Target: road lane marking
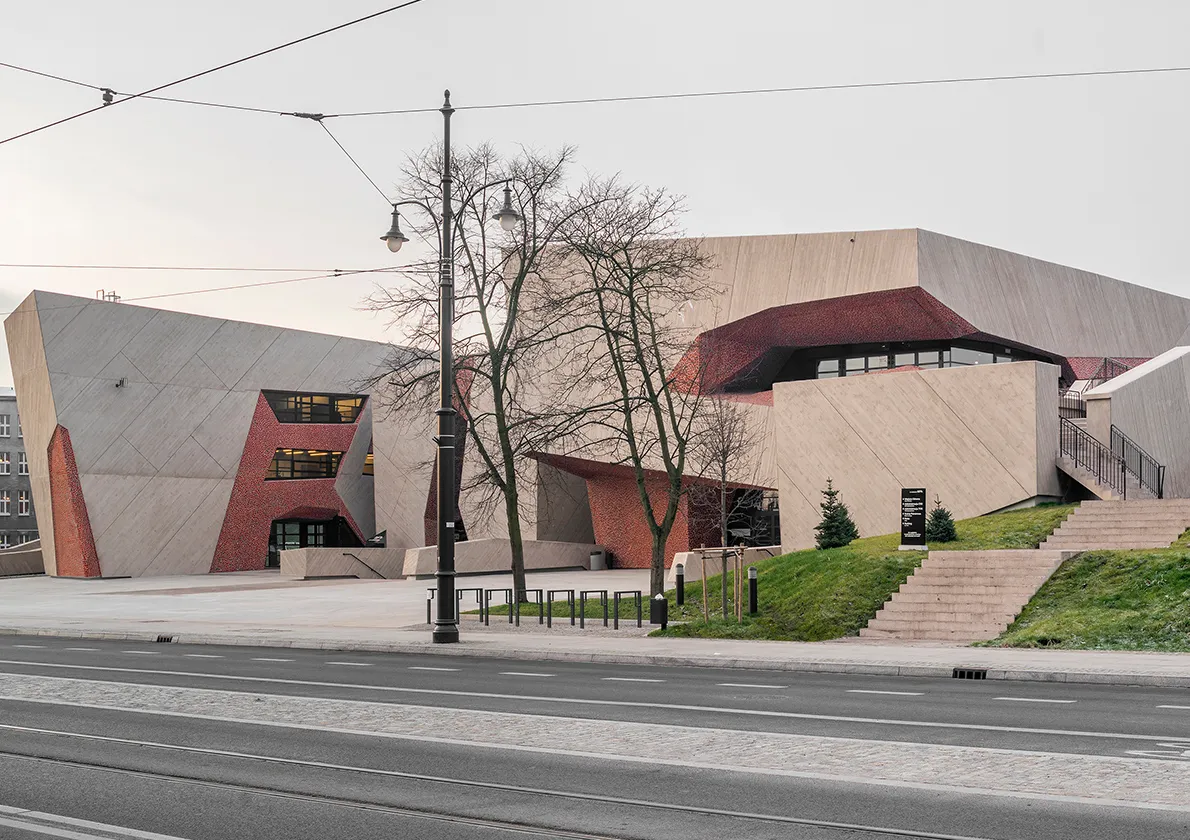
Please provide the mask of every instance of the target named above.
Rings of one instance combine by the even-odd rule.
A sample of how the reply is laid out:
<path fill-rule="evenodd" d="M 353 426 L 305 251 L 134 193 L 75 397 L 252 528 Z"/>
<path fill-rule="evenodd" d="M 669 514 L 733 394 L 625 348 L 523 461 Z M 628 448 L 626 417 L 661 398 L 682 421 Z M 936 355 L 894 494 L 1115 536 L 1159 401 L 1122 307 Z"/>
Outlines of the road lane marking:
<path fill-rule="evenodd" d="M 23 644 L 15 644 L 11 646 L 15 648 L 34 649 L 42 649 L 46 647 L 45 645 Z"/>
<path fill-rule="evenodd" d="M 114 825 L 0 805 L 0 825 L 17 828 L 27 832 L 63 838 L 67 840 L 105 840 L 114 836 L 139 840 L 183 840 L 183 838 Z M 69 829 L 82 829 L 101 832 L 101 834 L 86 833 Z"/>
<path fill-rule="evenodd" d="M 425 666 L 408 666 L 407 670 L 433 671 L 438 672 L 458 672 L 460 669 L 455 668 L 437 667 Z"/>
<path fill-rule="evenodd" d="M 68 647 L 63 650 L 70 651 L 80 651 L 95 652 L 101 650 L 96 648 L 72 647 Z"/>
<path fill-rule="evenodd" d="M 276 658 L 256 657 L 251 659 L 252 661 L 269 662 L 291 662 L 295 661 L 294 659 L 280 658 Z"/>
<path fill-rule="evenodd" d="M 789 687 L 785 685 L 759 684 L 727 683 L 720 683 L 716 686 L 723 687 L 756 688 L 761 689 L 781 689 Z"/>
<path fill-rule="evenodd" d="M 552 677 L 556 675 L 548 673 L 526 672 L 498 672 L 502 675 L 529 677 Z"/>
<path fill-rule="evenodd" d="M 619 681 L 630 682 L 653 683 L 661 683 L 666 681 L 662 679 L 634 678 L 609 677 L 604 677 L 603 681 Z"/>
<path fill-rule="evenodd" d="M 220 658 L 225 658 L 221 655 L 201 654 L 195 654 L 184 654 L 184 656 L 195 658 L 205 658 L 209 659 Z"/>
<path fill-rule="evenodd" d="M 124 650 L 126 651 L 120 651 L 125 654 L 136 655 L 159 655 L 159 653 L 155 651 Z"/>
<path fill-rule="evenodd" d="M 885 690 L 854 690 L 846 690 L 846 693 L 855 693 L 881 695 L 904 696 L 923 696 L 924 692 L 891 691 Z"/>
<path fill-rule="evenodd" d="M 1013 697 L 1003 696 L 1005 697 L 995 697 L 994 700 L 1004 701 L 1042 703 L 1065 704 L 1073 704 L 1078 700 L 1064 699 L 1033 698 Z"/>
<path fill-rule="evenodd" d="M 237 683 L 344 689 L 394 694 L 418 694 L 442 697 L 456 697 L 537 702 L 552 704 L 657 709 L 675 711 L 786 719 L 825 721 L 938 729 L 949 729 L 1161 742 L 1180 740 L 1184 735 L 1153 735 L 1085 730 L 1072 730 L 998 725 L 815 714 L 811 713 L 694 705 L 660 702 L 529 695 L 433 688 L 300 680 L 289 678 L 236 675 L 173 670 L 38 662 L 0 659 L 0 665 L 54 669 L 71 672 L 88 671 L 110 674 L 128 674 L 198 678 Z M 41 676 L 47 679 L 77 680 L 79 677 L 55 677 L 17 672 L 0 672 L 0 676 Z"/>
<path fill-rule="evenodd" d="M 333 661 L 325 663 L 328 665 L 333 666 L 367 667 L 371 667 L 372 663 L 349 662 L 341 661 Z"/>
<path fill-rule="evenodd" d="M 1169 709 L 1186 710 L 1190 710 L 1190 706 L 1176 705 L 1160 705 L 1156 708 Z"/>

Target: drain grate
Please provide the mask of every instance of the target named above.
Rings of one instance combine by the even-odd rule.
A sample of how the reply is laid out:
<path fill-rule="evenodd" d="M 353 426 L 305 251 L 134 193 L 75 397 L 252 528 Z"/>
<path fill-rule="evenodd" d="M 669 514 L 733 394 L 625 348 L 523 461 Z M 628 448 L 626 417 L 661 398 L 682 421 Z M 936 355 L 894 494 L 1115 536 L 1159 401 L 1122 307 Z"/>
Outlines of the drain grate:
<path fill-rule="evenodd" d="M 173 643 L 175 638 L 173 635 L 158 635 L 156 639 L 156 643 Z"/>
<path fill-rule="evenodd" d="M 976 680 L 985 680 L 987 677 L 987 668 L 959 668 L 957 667 L 953 669 L 952 677 L 955 679 Z"/>

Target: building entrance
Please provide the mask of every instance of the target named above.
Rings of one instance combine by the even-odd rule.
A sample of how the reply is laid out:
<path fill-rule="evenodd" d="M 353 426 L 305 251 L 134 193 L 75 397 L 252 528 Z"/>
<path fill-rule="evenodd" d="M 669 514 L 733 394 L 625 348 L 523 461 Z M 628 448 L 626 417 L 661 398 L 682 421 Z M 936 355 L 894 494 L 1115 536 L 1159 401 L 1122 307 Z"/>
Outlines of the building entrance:
<path fill-rule="evenodd" d="M 280 551 L 307 547 L 340 546 L 359 546 L 360 542 L 347 522 L 341 516 L 328 520 L 302 520 L 298 519 L 274 520 L 271 529 L 266 567 L 280 567 Z"/>

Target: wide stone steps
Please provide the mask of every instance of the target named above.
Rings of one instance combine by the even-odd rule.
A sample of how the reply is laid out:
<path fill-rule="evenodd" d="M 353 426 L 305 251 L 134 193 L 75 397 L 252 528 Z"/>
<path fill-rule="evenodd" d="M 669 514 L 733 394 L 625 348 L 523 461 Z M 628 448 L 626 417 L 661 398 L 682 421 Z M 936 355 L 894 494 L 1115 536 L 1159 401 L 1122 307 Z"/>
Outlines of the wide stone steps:
<path fill-rule="evenodd" d="M 968 552 L 933 551 L 859 634 L 868 638 L 932 639 L 948 641 L 973 641 L 993 638 L 1005 630 L 1036 591 L 1069 554 L 1059 551 L 1004 550 Z"/>
<path fill-rule="evenodd" d="M 1082 503 L 1042 545 L 1043 549 L 1069 550 L 1166 548 L 1190 526 L 1190 499 L 1137 499 L 1111 501 L 1095 500 Z"/>

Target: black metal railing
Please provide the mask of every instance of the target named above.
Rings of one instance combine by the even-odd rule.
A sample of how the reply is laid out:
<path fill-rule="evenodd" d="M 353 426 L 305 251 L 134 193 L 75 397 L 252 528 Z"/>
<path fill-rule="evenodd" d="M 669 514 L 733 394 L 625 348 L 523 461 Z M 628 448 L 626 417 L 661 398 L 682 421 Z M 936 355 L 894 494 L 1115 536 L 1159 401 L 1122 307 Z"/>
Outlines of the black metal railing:
<path fill-rule="evenodd" d="M 1068 419 L 1086 418 L 1087 414 L 1086 403 L 1080 392 L 1070 389 L 1064 389 L 1059 392 L 1059 416 Z"/>
<path fill-rule="evenodd" d="M 1100 365 L 1090 378 L 1087 385 L 1087 389 L 1096 387 L 1111 379 L 1124 373 L 1131 369 L 1131 366 L 1117 359 L 1111 358 L 1104 358 Z"/>
<path fill-rule="evenodd" d="M 1159 499 L 1163 498 L 1163 484 L 1165 467 L 1159 463 L 1116 427 L 1111 425 L 1111 451 L 1124 462 L 1126 469 L 1136 477 L 1140 486 L 1150 491 Z"/>
<path fill-rule="evenodd" d="M 1075 464 L 1093 475 L 1097 483 L 1114 491 L 1126 500 L 1127 494 L 1127 473 L 1125 461 L 1098 440 L 1063 416 L 1060 420 L 1060 453 L 1070 458 Z"/>

